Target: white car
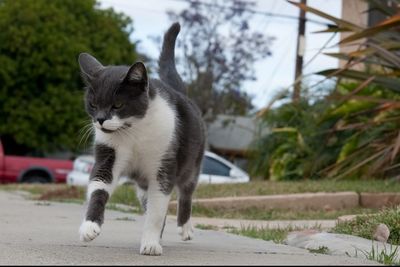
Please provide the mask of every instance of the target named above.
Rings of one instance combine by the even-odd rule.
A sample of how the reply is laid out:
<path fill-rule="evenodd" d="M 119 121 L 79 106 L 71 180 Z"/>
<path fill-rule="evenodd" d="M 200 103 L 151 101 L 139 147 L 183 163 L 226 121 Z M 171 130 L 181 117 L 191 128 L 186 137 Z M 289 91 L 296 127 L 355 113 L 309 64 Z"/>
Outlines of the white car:
<path fill-rule="evenodd" d="M 223 183 L 245 183 L 250 181 L 249 175 L 244 171 L 230 162 L 212 152 L 206 151 L 204 157 L 203 162 L 202 171 L 199 177 L 199 183 L 210 183 L 214 184 Z M 76 158 L 73 165 L 73 169 L 67 176 L 67 184 L 78 186 L 87 186 L 90 173 L 94 164 L 94 157 L 90 155 L 84 155 Z M 125 177 L 120 177 L 119 185 L 130 181 Z"/>
<path fill-rule="evenodd" d="M 199 177 L 199 183 L 210 183 L 214 184 L 223 183 L 245 183 L 250 181 L 249 175 L 243 170 L 237 166 L 220 156 L 214 153 L 205 150 L 205 154 L 203 159 L 202 170 Z"/>

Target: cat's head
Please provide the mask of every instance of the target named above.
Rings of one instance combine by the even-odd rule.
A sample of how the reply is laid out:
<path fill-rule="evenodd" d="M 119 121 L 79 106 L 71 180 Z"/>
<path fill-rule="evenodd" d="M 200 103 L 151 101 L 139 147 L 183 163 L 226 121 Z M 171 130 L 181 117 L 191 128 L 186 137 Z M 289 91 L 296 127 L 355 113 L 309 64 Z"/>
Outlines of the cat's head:
<path fill-rule="evenodd" d="M 135 119 L 144 117 L 148 107 L 149 101 L 149 88 L 146 68 L 143 63 L 137 62 L 130 67 L 122 66 L 104 66 L 94 57 L 86 53 L 81 53 L 78 60 L 84 81 L 86 85 L 85 102 L 85 107 L 93 122 L 96 127 L 106 133 L 111 133 L 131 126 Z"/>

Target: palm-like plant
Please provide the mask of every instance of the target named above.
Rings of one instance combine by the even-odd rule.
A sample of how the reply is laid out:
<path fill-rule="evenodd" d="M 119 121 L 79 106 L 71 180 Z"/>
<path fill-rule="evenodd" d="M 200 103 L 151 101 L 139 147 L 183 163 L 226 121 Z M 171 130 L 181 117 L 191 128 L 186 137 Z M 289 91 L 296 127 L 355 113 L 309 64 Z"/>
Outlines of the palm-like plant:
<path fill-rule="evenodd" d="M 384 178 L 397 176 L 400 168 L 400 63 L 400 16 L 395 9 L 386 7 L 379 1 L 370 0 L 370 7 L 378 9 L 388 17 L 377 25 L 366 28 L 332 16 L 302 4 L 290 2 L 300 8 L 332 21 L 333 25 L 323 32 L 349 32 L 350 34 L 339 43 L 343 45 L 359 42 L 353 52 L 329 54 L 329 55 L 347 61 L 343 68 L 324 70 L 318 74 L 337 79 L 336 89 L 325 99 L 311 105 L 305 100 L 298 104 L 287 104 L 275 110 L 267 108 L 262 111 L 262 118 L 271 129 L 271 133 L 260 137 L 255 144 L 252 165 L 252 174 L 272 179 L 319 178 L 323 177 L 336 178 Z M 363 67 L 353 68 L 358 65 Z"/>
<path fill-rule="evenodd" d="M 337 53 L 328 55 L 347 61 L 343 68 L 326 70 L 319 73 L 329 78 L 334 77 L 338 78 L 338 87 L 330 97 L 337 100 L 334 107 L 328 110 L 324 116 L 326 120 L 336 118 L 336 122 L 330 131 L 335 133 L 346 132 L 351 133 L 344 143 L 335 163 L 320 171 L 328 176 L 337 178 L 346 177 L 383 177 L 392 176 L 396 172 L 389 172 L 400 166 L 399 162 L 400 142 L 400 81 L 399 77 L 400 71 L 400 14 L 396 9 L 388 8 L 379 1 L 370 1 L 370 7 L 378 9 L 388 17 L 377 25 L 367 28 L 362 27 L 341 19 L 336 18 L 313 8 L 300 4 L 292 2 L 300 8 L 332 21 L 335 25 L 323 32 L 351 32 L 349 36 L 341 40 L 342 45 L 350 44 L 356 41 L 360 44 L 355 50 L 347 53 Z M 350 80 L 358 81 L 358 86 L 344 86 Z M 351 67 L 363 63 L 363 71 L 356 70 Z M 399 5 L 400 1 L 395 1 Z"/>

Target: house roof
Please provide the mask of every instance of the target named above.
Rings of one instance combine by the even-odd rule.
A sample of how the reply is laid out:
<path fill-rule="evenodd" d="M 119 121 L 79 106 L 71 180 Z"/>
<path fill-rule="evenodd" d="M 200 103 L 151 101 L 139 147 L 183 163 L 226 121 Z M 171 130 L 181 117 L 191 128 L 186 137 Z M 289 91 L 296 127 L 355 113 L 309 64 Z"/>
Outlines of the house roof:
<path fill-rule="evenodd" d="M 210 146 L 215 149 L 227 150 L 232 151 L 242 151 L 247 150 L 250 145 L 254 139 L 257 129 L 257 121 L 258 119 L 254 116 L 250 117 L 246 116 L 240 116 L 218 115 L 215 121 L 208 126 L 208 142 Z"/>

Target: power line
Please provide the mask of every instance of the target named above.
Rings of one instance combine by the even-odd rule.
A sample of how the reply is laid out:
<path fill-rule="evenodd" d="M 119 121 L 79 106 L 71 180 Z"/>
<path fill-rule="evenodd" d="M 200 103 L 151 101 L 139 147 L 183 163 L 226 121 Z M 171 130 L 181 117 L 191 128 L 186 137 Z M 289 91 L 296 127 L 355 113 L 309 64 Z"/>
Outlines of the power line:
<path fill-rule="evenodd" d="M 275 9 L 277 5 L 278 1 L 279 0 L 274 0 L 274 2 L 271 8 L 271 12 L 273 12 Z M 267 31 L 267 29 L 272 19 L 270 18 L 271 19 L 267 20 L 266 24 L 264 26 L 264 31 Z"/>
<path fill-rule="evenodd" d="M 272 17 L 276 17 L 295 20 L 299 20 L 300 19 L 296 16 L 288 15 L 284 14 L 274 13 L 264 11 L 260 11 L 248 8 L 244 8 L 242 9 L 246 11 L 254 14 L 268 16 Z M 225 6 L 216 4 L 206 3 L 202 1 L 194 0 L 169 0 L 172 1 L 180 2 L 193 3 L 197 3 L 206 6 L 217 7 L 223 9 L 229 9 L 234 10 L 234 8 L 229 6 Z M 334 26 L 333 24 L 328 23 L 312 19 L 305 18 L 304 21 L 312 23 L 322 25 L 329 27 Z"/>
<path fill-rule="evenodd" d="M 314 61 L 314 60 L 318 55 L 322 53 L 322 51 L 326 49 L 329 44 L 333 39 L 336 35 L 337 34 L 336 32 L 332 34 L 332 35 L 321 48 L 320 47 L 316 54 L 314 54 L 314 56 L 304 64 L 303 69 L 304 70 L 310 63 Z"/>
<path fill-rule="evenodd" d="M 280 69 L 281 65 L 285 62 L 286 58 L 291 54 L 287 52 L 292 44 L 291 42 L 286 42 L 286 46 L 281 46 L 283 52 L 282 55 L 278 61 L 277 60 L 278 63 L 272 68 L 273 70 L 269 76 L 266 83 L 265 87 L 272 84 L 275 79 L 276 75 L 277 72 L 281 70 Z M 289 36 L 293 35 L 295 33 L 296 29 L 294 29 L 287 35 Z M 263 89 L 262 96 L 263 98 L 267 92 L 267 90 Z M 282 38 L 283 42 L 286 38 Z M 263 88 L 264 88 L 264 86 L 260 87 Z"/>

